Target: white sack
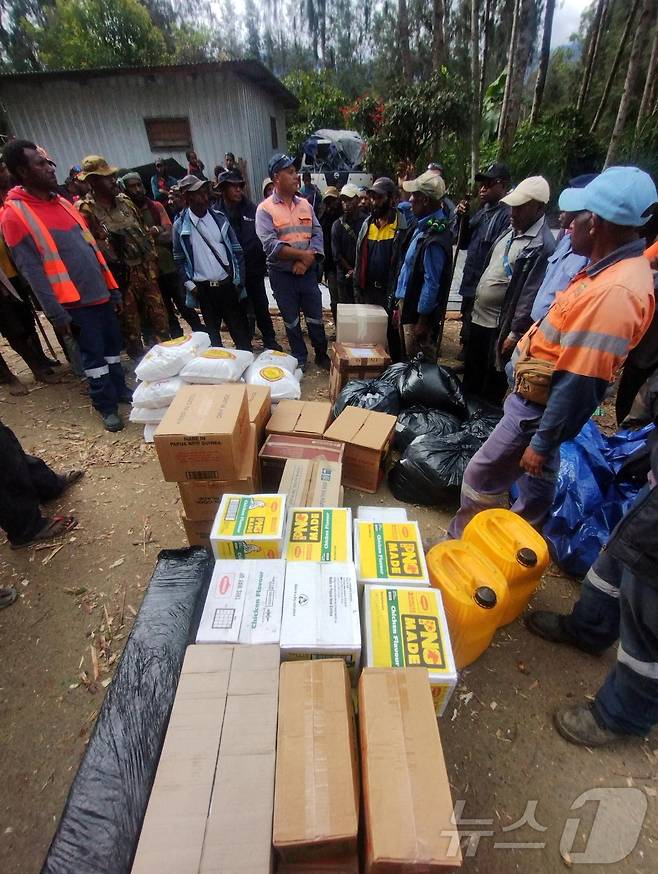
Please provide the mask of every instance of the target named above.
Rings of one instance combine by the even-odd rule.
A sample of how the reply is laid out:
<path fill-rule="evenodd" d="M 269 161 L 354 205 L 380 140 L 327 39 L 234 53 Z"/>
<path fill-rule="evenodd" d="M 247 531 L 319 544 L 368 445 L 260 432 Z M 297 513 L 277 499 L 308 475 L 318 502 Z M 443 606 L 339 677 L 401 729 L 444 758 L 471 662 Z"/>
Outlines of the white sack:
<path fill-rule="evenodd" d="M 273 404 L 284 399 L 297 400 L 301 398 L 301 387 L 299 382 L 292 373 L 281 367 L 272 364 L 261 366 L 257 360 L 246 370 L 245 379 L 247 384 L 252 385 L 267 386 L 270 390 L 271 397 Z"/>
<path fill-rule="evenodd" d="M 246 368 L 253 362 L 254 356 L 252 352 L 241 350 L 210 347 L 184 366 L 180 374 L 181 380 L 191 384 L 219 384 L 239 381 Z"/>
<path fill-rule="evenodd" d="M 155 382 L 142 382 L 137 385 L 133 391 L 133 406 L 142 407 L 153 409 L 168 407 L 173 400 L 178 390 L 184 383 L 179 376 Z"/>
<path fill-rule="evenodd" d="M 204 332 L 195 332 L 190 335 L 163 342 L 150 349 L 135 369 L 135 376 L 142 381 L 153 382 L 176 376 L 188 362 L 210 346 L 210 339 L 208 334 Z"/>

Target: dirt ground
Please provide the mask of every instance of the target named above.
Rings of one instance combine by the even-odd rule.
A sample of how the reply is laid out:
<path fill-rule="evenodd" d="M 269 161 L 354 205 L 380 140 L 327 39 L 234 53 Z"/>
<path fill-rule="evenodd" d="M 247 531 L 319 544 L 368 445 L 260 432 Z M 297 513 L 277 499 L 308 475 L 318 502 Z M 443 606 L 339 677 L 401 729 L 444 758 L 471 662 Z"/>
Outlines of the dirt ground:
<path fill-rule="evenodd" d="M 0 386 L 0 418 L 15 431 L 27 451 L 39 455 L 59 470 L 83 466 L 87 474 L 52 510 L 76 513 L 80 526 L 55 547 L 13 552 L 6 543 L 0 546 L 0 579 L 18 587 L 19 602 L 0 613 L 0 743 L 3 778 L 0 823 L 0 870 L 6 874 L 34 874 L 39 871 L 116 663 L 139 606 L 160 549 L 185 545 L 176 487 L 162 481 L 153 448 L 142 443 L 142 427 L 130 424 L 118 436 L 104 432 L 72 375 L 56 386 L 35 386 L 19 359 L 3 346 L 2 355 L 31 388 L 29 397 L 13 398 Z M 658 871 L 658 737 L 605 752 L 576 748 L 563 741 L 552 727 L 552 714 L 557 705 L 594 694 L 614 659 L 614 651 L 598 659 L 537 640 L 518 621 L 497 634 L 493 645 L 474 665 L 464 671 L 440 727 L 454 800 L 463 802 L 462 845 L 468 832 L 476 832 L 464 859 L 464 871 L 482 874 L 507 874 L 515 871 L 548 874 L 581 864 L 584 871 Z M 578 595 L 578 586 L 551 567 L 534 599 L 534 606 L 566 611 Z M 408 507 L 410 518 L 419 519 L 427 547 L 443 534 L 453 506 L 432 509 Z M 327 375 L 311 366 L 302 386 L 304 398 L 327 396 Z M 346 490 L 346 504 L 396 504 L 385 484 L 375 497 Z M 455 353 L 456 323 L 448 325 L 443 353 Z M 638 841 L 632 824 L 641 821 L 645 799 L 648 806 Z M 622 846 L 630 833 L 630 848 Z"/>

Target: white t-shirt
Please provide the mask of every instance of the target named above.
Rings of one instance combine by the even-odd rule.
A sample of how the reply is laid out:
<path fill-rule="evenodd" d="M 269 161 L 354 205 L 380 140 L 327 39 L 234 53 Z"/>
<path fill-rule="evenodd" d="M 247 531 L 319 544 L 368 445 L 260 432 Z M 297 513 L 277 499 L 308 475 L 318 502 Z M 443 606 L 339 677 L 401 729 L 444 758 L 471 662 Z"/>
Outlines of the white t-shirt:
<path fill-rule="evenodd" d="M 229 264 L 229 257 L 217 223 L 208 211 L 201 219 L 190 211 L 190 219 L 192 227 L 191 240 L 194 263 L 194 282 L 215 281 L 221 281 L 227 278 L 228 274 L 223 268 L 204 239 L 208 239 L 225 264 Z M 198 231 L 199 226 L 204 236 Z"/>

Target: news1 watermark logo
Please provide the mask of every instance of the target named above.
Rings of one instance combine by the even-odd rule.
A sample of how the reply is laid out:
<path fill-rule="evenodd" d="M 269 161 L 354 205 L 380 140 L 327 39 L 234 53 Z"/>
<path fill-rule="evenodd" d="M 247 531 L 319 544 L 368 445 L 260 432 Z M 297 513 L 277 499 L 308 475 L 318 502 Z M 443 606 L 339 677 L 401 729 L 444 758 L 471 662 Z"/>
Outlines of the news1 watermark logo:
<path fill-rule="evenodd" d="M 559 847 L 561 856 L 572 865 L 585 864 L 615 864 L 626 858 L 636 847 L 644 824 L 648 803 L 647 796 L 641 789 L 632 787 L 596 787 L 581 793 L 571 804 L 561 832 Z M 498 832 L 492 827 L 495 819 L 464 819 L 465 801 L 459 800 L 455 804 L 451 820 L 454 828 L 442 831 L 442 836 L 449 837 L 448 857 L 456 857 L 461 847 L 463 857 L 475 857 L 483 840 L 496 851 L 511 850 L 542 850 L 546 848 L 549 828 L 540 822 L 537 814 L 538 800 L 529 800 L 521 817 L 514 822 L 501 828 Z M 544 840 L 513 840 L 513 833 L 525 828 L 534 830 Z"/>

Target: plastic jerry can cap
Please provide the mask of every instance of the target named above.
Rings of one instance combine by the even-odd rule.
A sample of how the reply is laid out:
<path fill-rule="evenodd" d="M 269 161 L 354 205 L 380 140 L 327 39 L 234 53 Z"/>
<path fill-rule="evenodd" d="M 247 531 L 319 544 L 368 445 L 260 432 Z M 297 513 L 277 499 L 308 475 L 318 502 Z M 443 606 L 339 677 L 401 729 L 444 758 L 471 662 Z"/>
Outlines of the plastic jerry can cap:
<path fill-rule="evenodd" d="M 537 564 L 538 558 L 534 550 L 526 547 L 519 550 L 516 556 L 518 562 L 525 567 L 533 567 Z"/>
<path fill-rule="evenodd" d="M 495 591 L 491 588 L 487 586 L 481 586 L 476 589 L 474 593 L 474 601 L 480 606 L 486 609 L 490 609 L 496 606 L 497 602 L 497 597 Z"/>

